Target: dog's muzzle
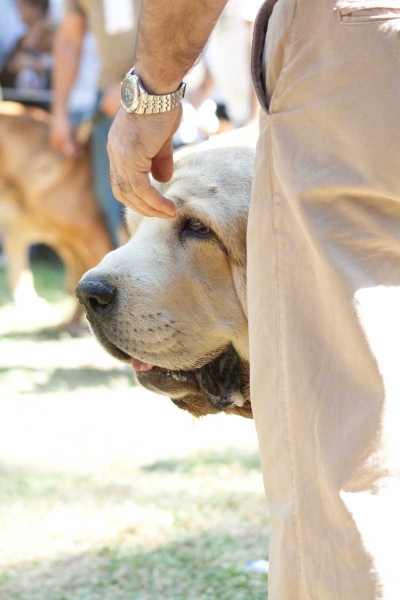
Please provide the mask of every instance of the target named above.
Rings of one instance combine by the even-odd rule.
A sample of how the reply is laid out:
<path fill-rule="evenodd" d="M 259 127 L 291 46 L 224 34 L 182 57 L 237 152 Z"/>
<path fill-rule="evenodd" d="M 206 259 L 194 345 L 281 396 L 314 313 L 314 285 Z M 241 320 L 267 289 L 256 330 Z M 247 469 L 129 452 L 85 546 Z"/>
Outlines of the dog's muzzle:
<path fill-rule="evenodd" d="M 244 391 L 247 385 L 243 370 L 244 365 L 233 346 L 229 345 L 216 356 L 200 367 L 187 371 L 175 371 L 154 366 L 147 371 L 136 373 L 136 377 L 141 385 L 154 392 L 169 396 L 176 405 L 198 416 L 212 412 L 218 412 L 235 408 L 241 411 L 242 416 L 251 417 L 251 408 Z M 76 289 L 76 295 L 78 299 L 85 307 L 89 321 L 96 336 L 109 353 L 118 359 L 128 363 L 132 358 L 112 342 L 103 330 L 107 319 L 111 315 L 113 308 L 117 305 L 118 289 L 107 280 L 93 276 L 81 280 Z"/>

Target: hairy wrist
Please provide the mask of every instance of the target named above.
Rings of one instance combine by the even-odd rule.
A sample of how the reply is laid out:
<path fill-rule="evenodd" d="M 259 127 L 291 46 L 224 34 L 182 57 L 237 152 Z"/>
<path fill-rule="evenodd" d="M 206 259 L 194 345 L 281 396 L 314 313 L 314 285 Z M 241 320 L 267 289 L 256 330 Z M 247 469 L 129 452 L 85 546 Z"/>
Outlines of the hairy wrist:
<path fill-rule="evenodd" d="M 149 94 L 158 95 L 168 94 L 176 91 L 179 87 L 185 74 L 181 76 L 173 76 L 173 73 L 168 77 L 161 73 L 155 73 L 151 68 L 147 68 L 145 62 L 140 62 L 135 64 L 135 73 L 139 78 L 145 89 Z"/>
<path fill-rule="evenodd" d="M 135 56 L 135 72 L 141 79 L 149 92 L 160 94 L 175 91 L 186 74 L 191 69 L 202 52 L 214 26 L 225 5 L 227 0 L 157 0 L 143 0 Z"/>

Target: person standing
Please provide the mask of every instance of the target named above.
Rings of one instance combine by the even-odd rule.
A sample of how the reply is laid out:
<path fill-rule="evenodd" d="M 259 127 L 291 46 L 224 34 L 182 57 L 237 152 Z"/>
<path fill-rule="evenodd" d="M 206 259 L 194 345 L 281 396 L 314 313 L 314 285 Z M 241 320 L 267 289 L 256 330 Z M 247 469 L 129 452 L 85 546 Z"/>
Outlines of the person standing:
<path fill-rule="evenodd" d="M 91 142 L 92 165 L 96 195 L 115 246 L 124 241 L 122 230 L 122 212 L 120 203 L 114 198 L 109 181 L 109 162 L 107 152 L 107 138 L 110 126 L 120 106 L 120 82 L 130 65 L 135 43 L 136 22 L 138 15 L 139 0 L 66 0 L 65 15 L 56 34 L 54 48 L 54 70 L 53 77 L 54 99 L 52 107 L 52 121 L 51 140 L 53 148 L 67 156 L 79 153 L 79 146 L 74 139 L 72 126 L 68 108 L 69 98 L 78 73 L 85 33 L 89 29 L 94 33 L 101 64 L 101 71 L 98 86 L 98 112 L 94 121 Z"/>
<path fill-rule="evenodd" d="M 400 54 L 399 50 L 400 2 L 322 0 L 266 0 L 257 17 L 253 47 L 253 79 L 262 106 L 248 234 L 248 299 L 252 405 L 259 441 L 265 488 L 272 518 L 269 600 L 397 600 L 400 588 L 400 572 L 395 548 L 400 537 L 400 371 L 397 360 L 400 353 L 400 196 L 398 158 L 400 151 Z M 125 109 L 121 107 L 110 131 L 109 150 L 115 197 L 141 214 L 174 220 L 177 215 L 175 204 L 150 185 L 149 172 L 160 182 L 171 179 L 173 164 L 171 140 L 182 115 L 178 100 L 145 102 L 141 87 L 154 97 L 177 97 L 183 77 L 201 53 L 226 0 L 143 0 L 134 71 L 126 80 Z"/>
<path fill-rule="evenodd" d="M 245 126 L 258 119 L 258 102 L 252 85 L 250 63 L 251 53 L 250 51 L 254 21 L 262 0 L 230 0 L 223 11 L 214 29 L 206 48 L 204 59 L 211 76 L 215 83 L 216 92 L 223 99 L 229 119 L 235 127 Z"/>
<path fill-rule="evenodd" d="M 4 0 L 2 4 L 2 17 L 0 21 L 0 70 L 3 68 L 10 54 L 26 32 L 26 29 L 20 17 L 16 3 L 12 0 Z"/>
<path fill-rule="evenodd" d="M 0 84 L 5 87 L 16 88 L 23 91 L 34 90 L 45 90 L 49 88 L 49 82 L 52 63 L 51 50 L 53 33 L 49 13 L 49 0 L 20 0 L 17 5 L 22 25 L 25 29 L 24 34 L 18 41 L 10 53 L 0 73 Z"/>

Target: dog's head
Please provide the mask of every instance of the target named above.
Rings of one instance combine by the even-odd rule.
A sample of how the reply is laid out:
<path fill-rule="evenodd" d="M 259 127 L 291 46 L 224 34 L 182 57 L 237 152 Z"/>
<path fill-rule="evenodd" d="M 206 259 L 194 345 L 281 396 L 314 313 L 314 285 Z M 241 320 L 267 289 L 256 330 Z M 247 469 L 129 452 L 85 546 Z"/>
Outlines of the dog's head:
<path fill-rule="evenodd" d="M 107 351 L 122 361 L 131 362 L 140 383 L 148 388 L 168 396 L 177 404 L 195 414 L 203 414 L 225 410 L 251 415 L 248 399 L 248 331 L 246 301 L 246 240 L 247 218 L 251 191 L 254 150 L 244 147 L 209 148 L 200 146 L 176 158 L 173 178 L 168 184 L 157 184 L 163 194 L 175 201 L 177 208 L 177 218 L 175 222 L 154 218 L 144 218 L 128 210 L 127 222 L 132 238 L 126 245 L 108 254 L 98 266 L 85 274 L 77 288 L 77 296 L 84 305 L 94 334 Z"/>

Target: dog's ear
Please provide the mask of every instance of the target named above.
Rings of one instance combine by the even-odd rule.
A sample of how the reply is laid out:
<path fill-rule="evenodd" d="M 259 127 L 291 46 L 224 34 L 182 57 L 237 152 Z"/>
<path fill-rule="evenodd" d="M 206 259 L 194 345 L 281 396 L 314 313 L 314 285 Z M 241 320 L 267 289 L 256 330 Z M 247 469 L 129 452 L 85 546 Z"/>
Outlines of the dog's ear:
<path fill-rule="evenodd" d="M 218 198 L 210 202 L 207 208 L 207 212 L 210 216 L 215 232 L 225 248 L 231 265 L 235 288 L 244 313 L 247 318 L 247 295 L 246 291 L 247 281 L 246 275 L 247 259 L 247 246 L 246 248 L 248 215 L 250 203 L 253 174 L 254 151 L 250 148 L 239 147 L 230 149 L 225 158 L 229 157 L 230 161 L 227 170 L 230 176 L 223 179 L 220 171 L 219 178 L 224 180 L 216 187 Z M 220 159 L 218 154 L 213 158 L 216 165 Z"/>
<path fill-rule="evenodd" d="M 240 207 L 231 218 L 218 223 L 216 231 L 224 246 L 230 262 L 235 289 L 243 311 L 247 319 L 248 316 L 247 303 L 247 225 L 248 211 L 247 213 L 248 204 L 244 202 L 244 206 Z"/>
<path fill-rule="evenodd" d="M 247 295 L 247 276 L 246 265 L 237 265 L 233 264 L 232 269 L 233 279 L 236 292 L 244 314 L 247 320 L 248 318 Z"/>

